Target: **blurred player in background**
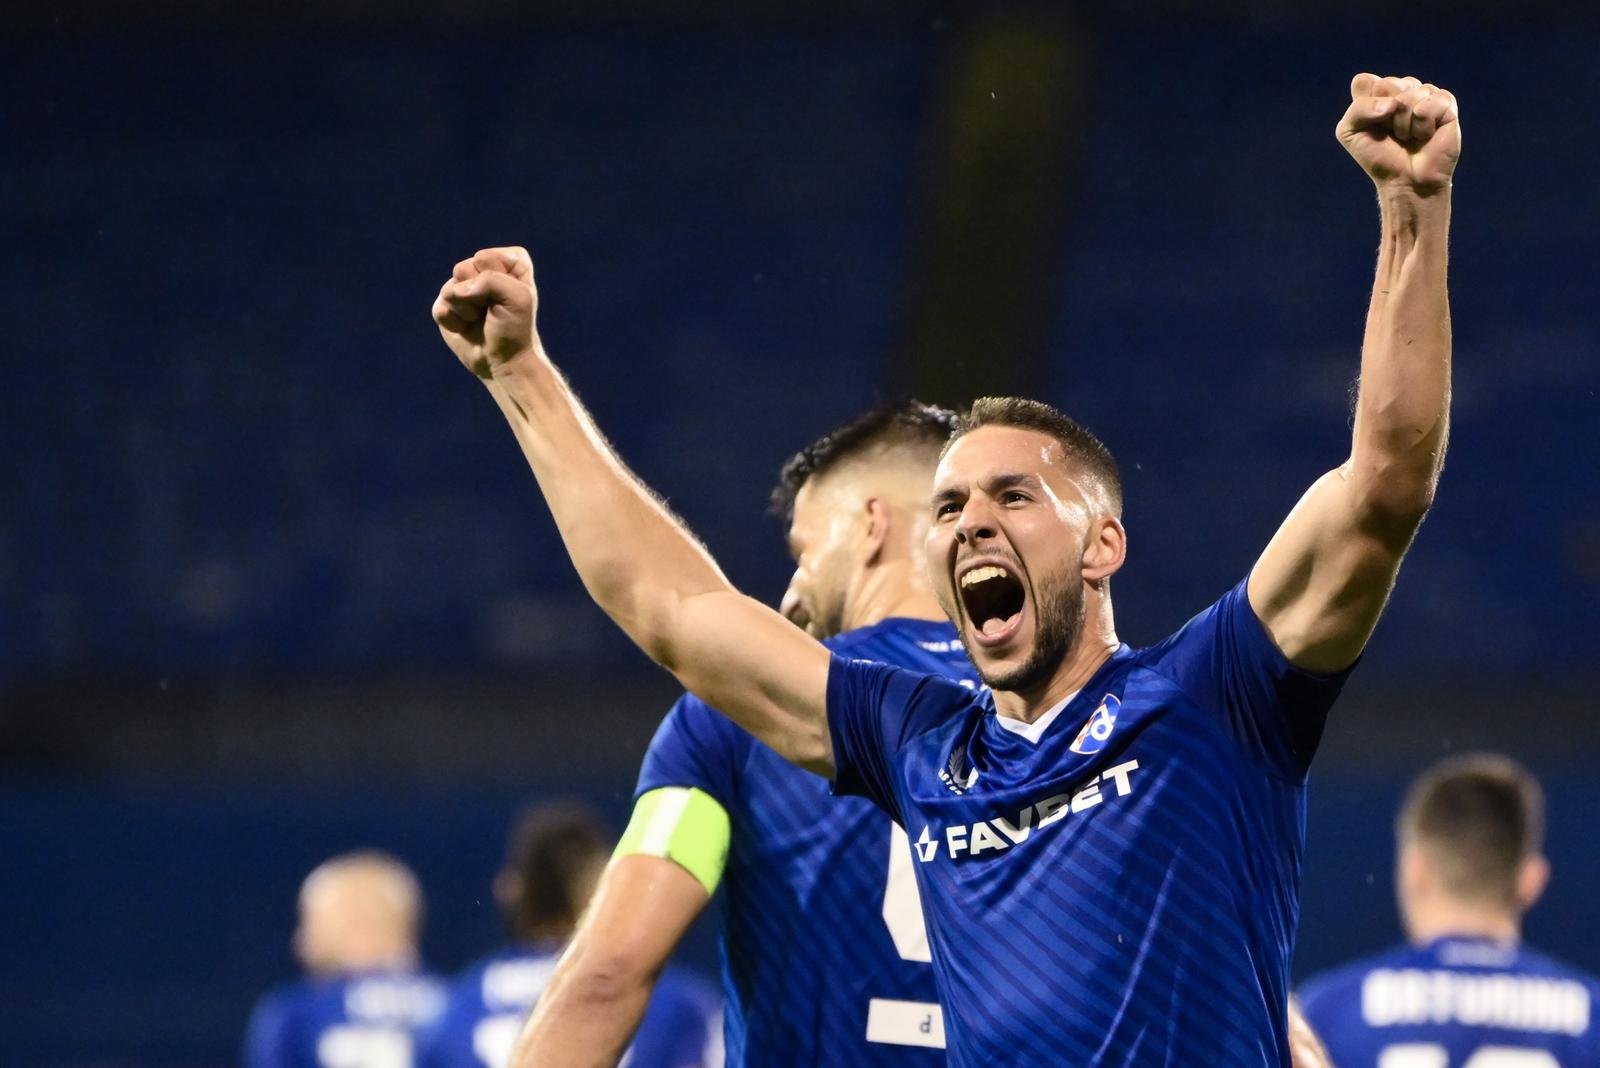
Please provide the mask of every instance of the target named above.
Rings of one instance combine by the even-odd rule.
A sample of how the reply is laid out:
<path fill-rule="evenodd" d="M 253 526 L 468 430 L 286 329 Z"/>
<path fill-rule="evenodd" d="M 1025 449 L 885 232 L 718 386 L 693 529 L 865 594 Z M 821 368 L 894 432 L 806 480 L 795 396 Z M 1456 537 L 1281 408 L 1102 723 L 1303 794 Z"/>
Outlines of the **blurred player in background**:
<path fill-rule="evenodd" d="M 250 1021 L 245 1050 L 245 1068 L 412 1068 L 415 1031 L 435 1017 L 444 1001 L 441 985 L 435 978 L 420 971 L 418 945 L 423 906 L 421 890 L 412 872 L 396 858 L 374 850 L 336 856 L 316 868 L 303 883 L 299 900 L 300 921 L 292 945 L 308 977 L 275 990 L 258 1003 Z"/>
<path fill-rule="evenodd" d="M 1322 1035 L 1338 1068 L 1593 1068 L 1600 1065 L 1600 1021 L 1593 1017 L 1600 988 L 1595 979 L 1520 945 L 1522 917 L 1544 891 L 1551 870 L 1543 855 L 1544 803 L 1538 780 L 1503 755 L 1475 754 L 1446 759 L 1425 772 L 1411 788 L 1398 817 L 1396 890 L 1409 944 L 1308 981 L 1300 993 L 1305 1012 Z"/>
<path fill-rule="evenodd" d="M 613 1066 L 642 1012 L 656 974 L 725 875 L 724 980 L 728 1063 L 740 1066 L 943 1066 L 943 1027 L 906 833 L 864 799 L 832 797 L 826 781 L 796 767 L 691 695 L 676 703 L 655 735 L 640 772 L 633 819 L 592 908 L 534 1017 L 515 1062 L 518 1068 Z M 841 655 L 885 661 L 977 685 L 975 674 L 928 584 L 920 549 L 927 532 L 926 495 L 940 451 L 955 426 L 954 412 L 911 402 L 870 412 L 821 438 L 785 464 L 774 507 L 789 523 L 789 545 L 797 566 L 783 605 L 786 614 Z"/>
<path fill-rule="evenodd" d="M 629 636 L 692 691 L 793 762 L 834 779 L 835 791 L 870 797 L 911 833 L 953 1066 L 1283 1065 L 1289 1061 L 1288 966 L 1297 914 L 1306 776 L 1328 710 L 1379 618 L 1405 553 L 1431 503 L 1447 440 L 1451 349 L 1446 274 L 1451 182 L 1461 142 L 1451 94 L 1412 79 L 1357 76 L 1337 136 L 1376 185 L 1383 232 L 1361 359 L 1361 386 L 1348 458 L 1307 490 L 1244 580 L 1165 642 L 1137 651 L 1116 639 L 1109 587 L 1127 552 L 1117 466 L 1098 439 L 1048 406 L 1014 399 L 978 403 L 937 467 L 926 552 L 931 582 L 989 690 L 980 694 L 941 677 L 835 655 L 732 586 L 703 548 L 609 448 L 537 338 L 532 264 L 523 249 L 490 249 L 458 264 L 432 309 L 446 344 L 486 386 L 516 435 L 588 591 Z"/>
<path fill-rule="evenodd" d="M 450 986 L 446 1007 L 435 1023 L 419 1037 L 418 1068 L 505 1068 L 529 1011 L 542 997 L 603 869 L 612 844 L 598 819 L 584 807 L 563 804 L 530 808 L 517 820 L 508 842 L 505 865 L 494 881 L 494 896 L 504 915 L 512 943 L 467 968 Z M 647 1009 L 641 999 L 642 1022 L 626 1060 L 630 1068 L 717 1068 L 721 1064 L 720 1001 L 713 987 L 685 972 L 664 972 Z"/>

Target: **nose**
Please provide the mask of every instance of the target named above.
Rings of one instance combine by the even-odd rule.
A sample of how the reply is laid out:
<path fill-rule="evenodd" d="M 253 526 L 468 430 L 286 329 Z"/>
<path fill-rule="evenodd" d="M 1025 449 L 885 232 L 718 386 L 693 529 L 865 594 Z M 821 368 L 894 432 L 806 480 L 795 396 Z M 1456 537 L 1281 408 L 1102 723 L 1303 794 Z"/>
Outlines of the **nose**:
<path fill-rule="evenodd" d="M 964 507 L 955 527 L 955 536 L 958 544 L 966 544 L 994 537 L 997 531 L 991 516 L 980 502 L 969 500 Z"/>
<path fill-rule="evenodd" d="M 779 608 L 780 613 L 802 629 L 808 629 L 810 622 L 809 614 L 797 587 L 800 580 L 800 573 L 797 569 L 782 597 Z"/>

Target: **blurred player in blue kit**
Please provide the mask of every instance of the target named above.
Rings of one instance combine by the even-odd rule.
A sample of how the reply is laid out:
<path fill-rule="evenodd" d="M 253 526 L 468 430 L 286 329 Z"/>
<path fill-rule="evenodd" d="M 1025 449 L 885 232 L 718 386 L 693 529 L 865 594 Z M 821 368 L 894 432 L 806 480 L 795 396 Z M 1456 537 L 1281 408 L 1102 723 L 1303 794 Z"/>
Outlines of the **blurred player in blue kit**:
<path fill-rule="evenodd" d="M 1551 869 L 1542 854 L 1544 807 L 1541 787 L 1532 775 L 1508 758 L 1485 753 L 1449 758 L 1426 771 L 1411 788 L 1397 819 L 1396 891 L 1409 944 L 1309 980 L 1300 992 L 1303 1006 L 1340 1068 L 1593 1068 L 1600 1065 L 1600 1021 L 1593 1017 L 1600 986 L 1594 978 L 1521 945 L 1521 918 L 1543 893 Z"/>
<path fill-rule="evenodd" d="M 505 1068 L 530 1009 L 543 998 L 560 958 L 605 866 L 611 843 L 597 818 L 579 805 L 559 804 L 531 808 L 517 820 L 509 839 L 505 865 L 494 881 L 494 895 L 505 916 L 512 943 L 468 967 L 450 986 L 445 1010 L 418 1039 L 417 1068 Z M 721 1065 L 720 1000 L 714 989 L 693 975 L 676 969 L 665 971 L 646 1007 L 641 1001 L 642 1023 L 623 1061 L 632 1068 L 717 1068 Z"/>
<path fill-rule="evenodd" d="M 933 481 L 925 555 L 931 584 L 987 688 L 977 692 L 942 677 L 835 654 L 762 604 L 735 591 L 699 543 L 614 455 L 546 353 L 536 333 L 532 265 L 523 249 L 488 249 L 458 264 L 432 309 L 448 346 L 486 385 L 522 446 L 578 571 L 595 600 L 652 658 L 786 759 L 833 779 L 835 792 L 868 796 L 909 832 L 952 1065 L 1286 1065 L 1287 972 L 1297 917 L 1306 774 L 1329 708 L 1382 612 L 1404 554 L 1432 500 L 1448 429 L 1450 334 L 1445 279 L 1451 181 L 1461 142 L 1453 97 L 1418 80 L 1359 75 L 1337 134 L 1377 186 L 1383 232 L 1361 360 L 1361 388 L 1348 460 L 1313 484 L 1241 582 L 1168 639 L 1143 650 L 1122 645 L 1114 631 L 1110 581 L 1127 556 L 1117 466 L 1102 444 L 1079 425 L 1040 403 L 996 398 L 975 404 L 941 458 Z"/>
<path fill-rule="evenodd" d="M 826 781 L 797 767 L 691 695 L 674 704 L 650 746 L 637 784 L 634 818 L 590 912 L 537 1012 L 516 1061 L 518 1068 L 611 1065 L 641 1015 L 653 978 L 723 878 L 726 886 L 723 948 L 729 1064 L 745 1066 L 944 1065 L 942 1023 L 906 834 L 868 801 L 832 797 Z M 790 521 L 788 542 L 797 565 L 784 602 L 784 612 L 839 654 L 887 662 L 977 685 L 976 676 L 928 583 L 920 552 L 927 531 L 926 494 L 937 459 L 956 422 L 953 412 L 910 402 L 869 412 L 822 438 L 790 460 L 774 497 L 775 510 Z"/>
<path fill-rule="evenodd" d="M 257 1006 L 250 1021 L 244 1054 L 245 1068 L 412 1068 L 415 1032 L 435 1017 L 444 1001 L 440 982 L 420 970 L 417 945 L 422 915 L 422 893 L 412 872 L 390 855 L 372 851 L 337 856 L 317 867 L 302 884 L 294 949 L 309 977 L 271 991 Z"/>

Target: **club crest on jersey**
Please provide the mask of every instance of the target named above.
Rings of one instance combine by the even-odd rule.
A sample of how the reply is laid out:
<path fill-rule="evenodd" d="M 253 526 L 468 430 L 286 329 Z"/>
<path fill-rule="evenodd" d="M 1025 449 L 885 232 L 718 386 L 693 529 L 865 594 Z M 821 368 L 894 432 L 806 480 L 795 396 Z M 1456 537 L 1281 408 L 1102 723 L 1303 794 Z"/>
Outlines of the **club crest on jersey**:
<path fill-rule="evenodd" d="M 977 768 L 967 768 L 967 748 L 963 742 L 954 749 L 945 768 L 941 769 L 939 779 L 955 794 L 962 794 L 976 783 L 978 776 Z"/>
<path fill-rule="evenodd" d="M 1070 748 L 1072 752 L 1084 755 L 1091 755 L 1101 751 L 1111 735 L 1120 709 L 1120 699 L 1115 695 L 1107 694 L 1086 723 Z"/>

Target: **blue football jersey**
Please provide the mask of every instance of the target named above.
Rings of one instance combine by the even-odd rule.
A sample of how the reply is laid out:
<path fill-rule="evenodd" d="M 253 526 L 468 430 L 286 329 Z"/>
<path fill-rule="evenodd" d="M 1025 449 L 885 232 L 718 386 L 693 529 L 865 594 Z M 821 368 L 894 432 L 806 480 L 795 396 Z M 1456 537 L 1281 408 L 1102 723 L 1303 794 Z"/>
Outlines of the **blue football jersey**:
<path fill-rule="evenodd" d="M 451 983 L 444 1011 L 419 1037 L 417 1068 L 506 1068 L 523 1024 L 554 974 L 561 947 L 555 943 L 505 948 L 468 967 Z M 687 971 L 667 969 L 660 977 L 635 1037 L 621 1064 L 625 1068 L 716 1068 L 721 1065 L 720 999 L 712 986 Z"/>
<path fill-rule="evenodd" d="M 840 792 L 869 796 L 899 820 L 911 836 L 946 1022 L 950 1064 L 970 1068 L 1010 1065 L 1109 1068 L 1287 1065 L 1286 1007 L 1304 834 L 1306 770 L 1344 676 L 1320 677 L 1296 669 L 1277 649 L 1251 609 L 1242 582 L 1173 636 L 1150 649 L 1119 648 L 1078 693 L 1028 726 L 997 716 L 991 695 L 915 672 L 836 654 L 828 680 L 828 711 Z"/>
<path fill-rule="evenodd" d="M 1593 1017 L 1600 986 L 1593 977 L 1530 950 L 1483 939 L 1446 938 L 1418 947 L 1404 946 L 1312 979 L 1299 991 L 1303 1010 L 1339 1068 L 1593 1068 L 1600 1065 L 1600 1024 Z"/>
<path fill-rule="evenodd" d="M 722 946 L 728 1064 L 748 1067 L 942 1065 L 943 1020 L 937 1002 L 927 939 L 906 834 L 866 800 L 832 797 L 827 781 L 798 768 L 690 695 L 679 701 L 659 728 L 643 764 L 637 793 L 668 786 L 694 786 L 715 797 L 729 813 L 731 838 L 724 880 L 725 902 Z M 895 618 L 828 640 L 837 655 L 867 658 L 978 685 L 953 628 L 948 623 Z"/>
<path fill-rule="evenodd" d="M 249 1024 L 244 1059 L 246 1068 L 414 1068 L 414 1036 L 437 1016 L 445 1000 L 441 983 L 432 976 L 408 972 L 378 972 L 338 978 L 316 979 L 293 982 L 270 993 L 257 1005 Z"/>

